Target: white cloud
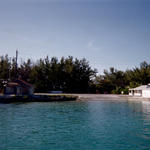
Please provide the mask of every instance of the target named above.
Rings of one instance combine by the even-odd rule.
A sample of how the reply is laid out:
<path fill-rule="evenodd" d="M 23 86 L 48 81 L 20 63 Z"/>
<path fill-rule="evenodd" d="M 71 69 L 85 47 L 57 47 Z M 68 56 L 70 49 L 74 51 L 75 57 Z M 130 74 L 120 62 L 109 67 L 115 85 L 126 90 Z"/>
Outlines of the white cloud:
<path fill-rule="evenodd" d="M 89 48 L 93 48 L 94 46 L 94 40 L 92 40 L 88 42 L 87 47 Z"/>
<path fill-rule="evenodd" d="M 88 42 L 86 47 L 90 50 L 96 52 L 102 51 L 104 48 L 105 47 L 97 45 L 95 41 L 93 40 L 92 40 Z"/>

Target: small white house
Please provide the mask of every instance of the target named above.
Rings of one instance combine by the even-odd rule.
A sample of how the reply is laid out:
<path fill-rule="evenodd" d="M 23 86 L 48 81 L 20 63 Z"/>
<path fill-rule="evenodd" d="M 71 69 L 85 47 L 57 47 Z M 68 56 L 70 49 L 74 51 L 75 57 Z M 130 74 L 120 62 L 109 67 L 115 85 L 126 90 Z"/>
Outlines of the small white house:
<path fill-rule="evenodd" d="M 146 98 L 150 98 L 150 84 L 146 85 L 143 85 L 135 88 L 129 89 L 129 95 L 132 96 L 137 96 Z"/>

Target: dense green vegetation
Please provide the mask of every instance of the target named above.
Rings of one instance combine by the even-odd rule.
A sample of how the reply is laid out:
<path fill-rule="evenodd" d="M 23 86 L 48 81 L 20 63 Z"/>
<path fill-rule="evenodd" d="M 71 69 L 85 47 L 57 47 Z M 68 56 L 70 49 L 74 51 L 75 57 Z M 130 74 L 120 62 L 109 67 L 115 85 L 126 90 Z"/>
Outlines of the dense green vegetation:
<path fill-rule="evenodd" d="M 146 62 L 141 62 L 140 67 L 136 67 L 131 70 L 121 71 L 116 69 L 112 67 L 109 71 L 104 69 L 104 75 L 97 75 L 96 69 L 92 69 L 89 64 L 89 62 L 85 59 L 80 60 L 76 58 L 75 59 L 71 56 L 66 58 L 62 57 L 59 61 L 56 57 L 49 58 L 47 57 L 44 59 L 40 59 L 35 62 L 33 62 L 29 59 L 23 62 L 16 68 L 16 59 L 14 58 L 10 61 L 8 55 L 0 57 L 0 86 L 2 87 L 4 80 L 13 80 L 17 78 L 20 78 L 34 85 L 35 89 L 35 92 L 47 92 L 51 91 L 58 90 L 69 93 L 114 93 L 118 94 L 123 91 L 126 95 L 128 93 L 128 89 L 139 85 L 146 84 L 150 83 L 150 65 Z"/>
<path fill-rule="evenodd" d="M 51 91 L 58 90 L 69 93 L 85 93 L 90 92 L 90 86 L 93 78 L 94 78 L 96 74 L 96 70 L 91 69 L 87 60 L 86 59 L 82 59 L 80 60 L 76 58 L 75 59 L 71 56 L 70 56 L 66 58 L 62 57 L 59 61 L 55 56 L 50 59 L 47 57 L 44 59 L 37 60 L 37 62 L 32 62 L 29 58 L 26 62 L 22 62 L 17 68 L 17 72 L 16 69 L 16 62 L 15 58 L 13 58 L 11 63 L 6 54 L 5 58 L 4 56 L 0 57 L 0 76 L 1 82 L 4 80 L 9 80 L 7 79 L 13 80 L 18 77 L 34 85 L 35 89 L 35 92 L 47 92 Z"/>
<path fill-rule="evenodd" d="M 144 85 L 150 83 L 150 64 L 149 64 L 145 61 L 140 64 L 140 67 L 136 67 L 130 70 L 122 71 L 116 69 L 112 67 L 109 71 L 105 70 L 104 71 L 104 75 L 97 76 L 95 79 L 94 83 L 98 92 L 103 93 L 108 93 L 119 94 L 123 91 L 124 94 L 128 94 L 128 89 L 136 87 L 140 85 Z"/>

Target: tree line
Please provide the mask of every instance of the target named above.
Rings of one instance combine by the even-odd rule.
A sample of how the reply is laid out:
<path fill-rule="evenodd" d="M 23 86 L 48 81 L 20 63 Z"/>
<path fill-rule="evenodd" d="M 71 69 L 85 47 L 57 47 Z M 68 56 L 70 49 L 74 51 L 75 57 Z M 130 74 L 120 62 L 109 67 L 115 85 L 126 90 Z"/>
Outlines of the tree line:
<path fill-rule="evenodd" d="M 34 85 L 35 91 L 36 92 L 62 91 L 68 93 L 109 93 L 118 94 L 123 93 L 127 95 L 129 88 L 133 88 L 137 86 L 150 83 L 150 65 L 146 62 L 142 62 L 139 67 L 136 67 L 132 69 L 124 71 L 118 70 L 112 67 L 108 70 L 104 70 L 104 75 L 97 75 L 97 69 L 92 69 L 88 62 L 85 58 L 81 59 L 73 58 L 71 55 L 66 58 L 63 57 L 59 59 L 55 57 L 50 58 L 47 56 L 46 58 L 37 60 L 36 62 L 31 61 L 31 59 L 24 61 L 18 65 L 15 58 L 9 59 L 8 55 L 0 56 L 0 86 L 3 87 L 3 81 L 13 81 L 17 78 L 20 78 Z"/>
<path fill-rule="evenodd" d="M 38 61 L 34 62 L 29 59 L 27 61 L 23 61 L 16 69 L 16 60 L 14 57 L 11 62 L 7 54 L 6 56 L 1 56 L 0 59 L 0 73 L 1 85 L 4 80 L 10 80 L 12 81 L 16 79 L 16 78 L 20 78 L 34 85 L 35 91 L 36 92 L 62 91 L 69 93 L 86 93 L 90 92 L 90 87 L 92 80 L 95 76 L 96 74 L 96 70 L 94 70 L 90 67 L 89 62 L 85 59 L 84 58 L 80 60 L 71 56 L 69 56 L 66 58 L 62 57 L 59 61 L 56 57 L 49 58 L 48 55 L 46 58 L 37 60 Z"/>
<path fill-rule="evenodd" d="M 105 93 L 120 94 L 123 92 L 124 94 L 128 94 L 129 88 L 134 88 L 141 85 L 145 85 L 149 83 L 150 83 L 150 64 L 149 64 L 145 61 L 141 63 L 139 67 L 135 67 L 135 68 L 129 70 L 129 69 L 125 71 L 118 70 L 113 67 L 112 67 L 108 70 L 104 70 L 104 75 L 96 76 L 96 78 L 94 80 L 94 85 L 96 86 L 96 90 L 100 93 Z"/>

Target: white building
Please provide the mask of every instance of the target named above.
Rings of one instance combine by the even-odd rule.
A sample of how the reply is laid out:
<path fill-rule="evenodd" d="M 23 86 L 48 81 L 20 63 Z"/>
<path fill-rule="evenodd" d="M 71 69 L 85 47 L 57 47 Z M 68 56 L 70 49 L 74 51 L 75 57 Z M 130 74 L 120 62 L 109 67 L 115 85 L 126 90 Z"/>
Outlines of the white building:
<path fill-rule="evenodd" d="M 146 85 L 143 85 L 135 88 L 129 89 L 129 95 L 133 96 L 137 96 L 146 98 L 150 98 L 150 84 Z"/>

